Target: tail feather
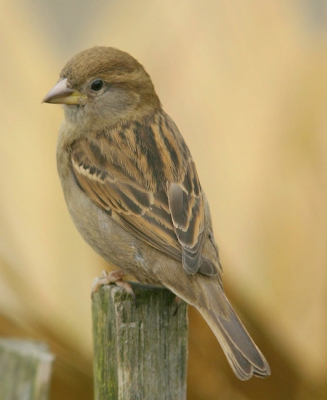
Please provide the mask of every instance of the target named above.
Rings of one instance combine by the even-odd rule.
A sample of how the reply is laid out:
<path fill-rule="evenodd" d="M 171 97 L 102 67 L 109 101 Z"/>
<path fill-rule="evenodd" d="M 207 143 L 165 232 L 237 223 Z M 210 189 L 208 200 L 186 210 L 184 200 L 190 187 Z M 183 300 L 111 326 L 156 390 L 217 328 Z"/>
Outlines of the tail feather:
<path fill-rule="evenodd" d="M 249 380 L 252 376 L 263 377 L 270 375 L 270 368 L 265 358 L 252 339 L 233 309 L 224 292 L 222 286 L 220 276 L 208 276 L 201 274 L 197 274 L 188 276 L 188 285 L 185 285 L 185 276 L 182 278 L 174 276 L 173 283 L 165 281 L 165 286 L 167 287 L 179 297 L 195 307 L 202 315 L 214 333 L 222 348 L 232 369 L 237 377 L 242 380 Z M 181 288 L 176 285 L 180 280 L 183 284 Z M 173 269 L 171 275 L 172 276 L 179 270 Z"/>
<path fill-rule="evenodd" d="M 226 356 L 229 363 L 237 377 L 242 380 L 248 380 L 254 375 L 260 377 L 264 377 L 270 375 L 270 368 L 265 358 L 253 341 L 240 320 L 233 309 L 223 291 L 221 290 L 220 295 L 224 296 L 224 301 L 227 307 L 227 312 L 222 313 L 220 309 L 212 308 L 208 309 L 203 307 L 197 307 L 213 331 L 221 346 Z"/>

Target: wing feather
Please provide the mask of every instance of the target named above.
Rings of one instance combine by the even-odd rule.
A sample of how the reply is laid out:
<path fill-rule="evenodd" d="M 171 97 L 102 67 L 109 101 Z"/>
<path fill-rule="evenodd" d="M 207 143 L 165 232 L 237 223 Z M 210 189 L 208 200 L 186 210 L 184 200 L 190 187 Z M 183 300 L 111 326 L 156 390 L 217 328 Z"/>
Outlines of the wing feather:
<path fill-rule="evenodd" d="M 96 141 L 90 141 L 86 138 L 79 140 L 73 144 L 71 153 L 72 169 L 79 185 L 98 207 L 111 212 L 111 216 L 122 226 L 155 248 L 181 261 L 185 270 L 191 274 L 199 271 L 210 275 L 216 273 L 215 267 L 206 259 L 201 256 L 204 237 L 204 201 L 195 166 L 188 149 L 173 121 L 165 113 L 161 112 L 153 118 L 139 123 L 121 125 L 107 132 L 100 132 Z"/>

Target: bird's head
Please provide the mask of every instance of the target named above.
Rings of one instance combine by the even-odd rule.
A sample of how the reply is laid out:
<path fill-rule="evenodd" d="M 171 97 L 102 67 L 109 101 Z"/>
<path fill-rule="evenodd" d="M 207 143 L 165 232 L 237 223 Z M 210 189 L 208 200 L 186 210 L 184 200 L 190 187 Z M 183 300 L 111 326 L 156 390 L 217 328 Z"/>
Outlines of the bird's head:
<path fill-rule="evenodd" d="M 44 98 L 43 102 L 59 104 L 63 104 L 67 122 L 73 122 L 86 128 L 85 124 L 100 127 L 116 123 L 120 120 L 135 119 L 154 112 L 160 108 L 160 102 L 155 92 L 151 79 L 141 64 L 130 55 L 117 49 L 108 47 L 93 47 L 74 56 L 66 65 L 61 72 L 59 81 Z"/>

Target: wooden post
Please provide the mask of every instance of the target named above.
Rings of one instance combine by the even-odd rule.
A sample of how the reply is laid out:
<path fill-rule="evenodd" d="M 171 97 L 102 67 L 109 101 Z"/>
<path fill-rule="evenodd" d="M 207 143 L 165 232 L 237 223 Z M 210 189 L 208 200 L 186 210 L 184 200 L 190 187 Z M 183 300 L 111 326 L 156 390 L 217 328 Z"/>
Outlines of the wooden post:
<path fill-rule="evenodd" d="M 93 296 L 94 371 L 95 400 L 134 400 L 138 399 L 175 400 L 186 400 L 187 338 L 188 327 L 187 310 L 187 304 L 182 301 L 175 315 L 176 307 L 175 296 L 167 289 L 131 283 L 137 300 L 137 306 L 131 295 L 127 294 L 124 289 L 113 285 L 102 286 Z"/>
<path fill-rule="evenodd" d="M 43 343 L 25 340 L 7 339 L 0 339 L 0 399 L 15 399 L 38 400 L 47 400 L 49 391 L 52 365 L 54 357 L 48 350 L 47 345 Z"/>

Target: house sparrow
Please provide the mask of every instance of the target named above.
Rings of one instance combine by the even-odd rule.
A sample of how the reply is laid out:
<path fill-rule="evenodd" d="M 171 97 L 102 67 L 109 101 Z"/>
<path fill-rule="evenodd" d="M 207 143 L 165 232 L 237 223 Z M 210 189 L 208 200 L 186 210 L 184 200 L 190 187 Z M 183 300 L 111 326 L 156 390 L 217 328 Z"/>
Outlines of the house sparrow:
<path fill-rule="evenodd" d="M 237 377 L 245 381 L 254 375 L 262 377 L 270 375 L 269 365 L 250 337 L 225 295 L 221 279 L 222 270 L 214 237 L 208 202 L 200 184 L 194 161 L 186 144 L 173 120 L 164 112 L 151 80 L 141 64 L 125 52 L 110 47 L 94 47 L 75 55 L 62 70 L 59 81 L 44 98 L 44 102 L 64 105 L 65 119 L 60 130 L 57 148 L 57 158 L 58 170 L 68 208 L 75 224 L 84 239 L 107 261 L 121 268 L 123 272 L 116 272 L 111 278 L 119 283 L 124 274 L 132 275 L 140 282 L 163 286 L 169 289 L 180 298 L 197 308 L 210 326 L 221 345 L 229 363 Z"/>

